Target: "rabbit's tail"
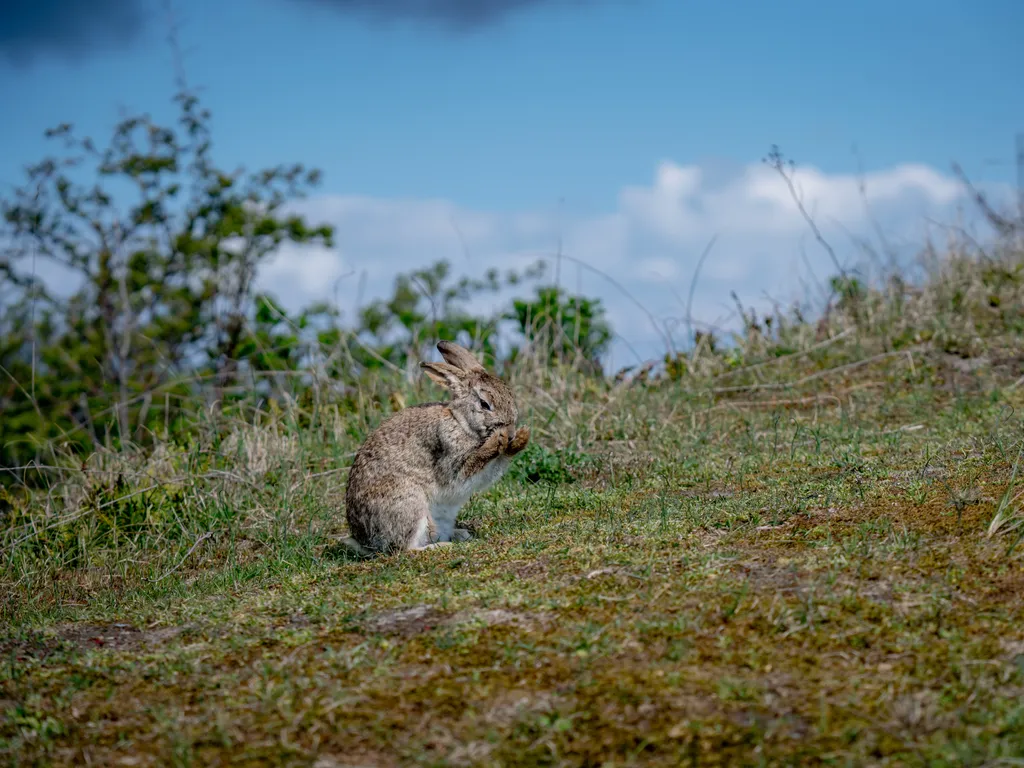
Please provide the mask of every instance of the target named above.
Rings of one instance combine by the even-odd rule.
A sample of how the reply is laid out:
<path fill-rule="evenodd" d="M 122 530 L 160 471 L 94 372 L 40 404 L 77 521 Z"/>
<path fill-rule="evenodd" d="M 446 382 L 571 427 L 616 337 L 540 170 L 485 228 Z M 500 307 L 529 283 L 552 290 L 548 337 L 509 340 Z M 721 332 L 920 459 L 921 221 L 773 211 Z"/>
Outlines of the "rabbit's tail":
<path fill-rule="evenodd" d="M 373 557 L 376 553 L 364 547 L 357 541 L 353 537 L 349 536 L 336 542 L 339 548 L 355 558 L 364 558 Z"/>

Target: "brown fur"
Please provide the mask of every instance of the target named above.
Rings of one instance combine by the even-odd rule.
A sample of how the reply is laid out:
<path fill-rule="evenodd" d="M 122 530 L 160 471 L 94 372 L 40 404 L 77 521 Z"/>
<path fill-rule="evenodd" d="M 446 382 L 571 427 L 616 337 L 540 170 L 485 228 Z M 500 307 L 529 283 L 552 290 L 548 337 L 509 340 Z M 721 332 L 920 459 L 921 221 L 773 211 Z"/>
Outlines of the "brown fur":
<path fill-rule="evenodd" d="M 365 553 L 424 548 L 467 538 L 468 532 L 454 527 L 456 514 L 469 496 L 492 485 L 505 472 L 512 457 L 528 445 L 529 428 L 516 428 L 518 409 L 510 386 L 487 371 L 467 349 L 445 340 L 436 345 L 445 362 L 421 362 L 421 367 L 429 377 L 451 390 L 452 399 L 442 403 L 427 403 L 403 409 L 382 423 L 365 441 L 351 466 L 346 494 L 346 514 L 352 538 L 349 545 Z"/>

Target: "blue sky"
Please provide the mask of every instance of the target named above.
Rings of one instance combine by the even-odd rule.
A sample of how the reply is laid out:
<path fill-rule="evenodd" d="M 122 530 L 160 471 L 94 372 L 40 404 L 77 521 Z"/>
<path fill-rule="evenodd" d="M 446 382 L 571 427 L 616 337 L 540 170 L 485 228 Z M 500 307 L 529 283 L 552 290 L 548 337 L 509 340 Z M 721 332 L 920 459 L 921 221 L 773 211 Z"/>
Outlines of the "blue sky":
<path fill-rule="evenodd" d="M 747 177 L 772 143 L 822 174 L 823 183 L 862 168 L 882 176 L 908 163 L 926 167 L 945 180 L 954 159 L 979 181 L 1009 183 L 1014 179 L 1013 136 L 1023 130 L 1024 4 L 1008 0 L 831 3 L 807 0 L 731 3 L 702 0 L 609 0 L 593 3 L 535 2 L 466 31 L 410 18 L 389 22 L 312 0 L 173 0 L 188 76 L 214 113 L 218 157 L 226 166 L 302 161 L 326 172 L 318 211 L 340 222 L 356 202 L 388 209 L 379 226 L 400 226 L 409 206 L 440 205 L 440 215 L 490 221 L 479 260 L 516 258 L 532 236 L 538 248 L 553 238 L 530 217 L 573 216 L 580 243 L 599 239 L 609 217 L 623 215 L 628 190 L 656 189 L 659 168 L 699 169 L 701 194 L 714 194 Z M 72 121 L 87 133 L 103 137 L 123 109 L 169 116 L 173 73 L 162 3 L 139 0 L 144 11 L 137 33 L 119 41 L 82 45 L 69 57 L 26 42 L 17 62 L 3 56 L 5 18 L 0 17 L 0 147 L 0 184 L 5 191 L 19 179 L 20 167 L 47 151 L 40 133 L 60 121 Z M 675 262 L 683 290 L 699 250 L 695 231 L 692 245 L 631 235 L 609 270 L 648 261 Z M 361 260 L 387 261 L 387 243 L 362 230 L 340 244 L 339 260 L 358 270 Z M 950 197 L 914 189 L 908 199 L 949 205 Z M 421 261 L 451 255 L 428 237 Z M 766 240 L 742 225 L 734 247 Z M 756 263 L 793 257 L 774 250 L 752 257 Z M 415 258 L 415 241 L 395 259 L 395 268 Z M 738 267 L 731 280 L 761 280 Z M 899 217 L 922 213 L 901 203 Z"/>

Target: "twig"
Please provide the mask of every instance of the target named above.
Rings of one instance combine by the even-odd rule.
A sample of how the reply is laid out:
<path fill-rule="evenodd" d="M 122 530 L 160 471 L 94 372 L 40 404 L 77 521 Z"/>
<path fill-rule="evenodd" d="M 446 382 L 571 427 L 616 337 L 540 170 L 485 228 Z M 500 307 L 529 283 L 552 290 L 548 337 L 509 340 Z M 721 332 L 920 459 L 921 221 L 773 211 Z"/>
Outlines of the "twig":
<path fill-rule="evenodd" d="M 180 568 L 200 545 L 219 531 L 208 531 L 199 537 L 179 563 L 159 577 L 153 580 L 152 583 L 158 583 L 172 574 Z"/>
<path fill-rule="evenodd" d="M 832 261 L 834 266 L 843 278 L 847 277 L 847 272 L 840 262 L 833 248 L 824 237 L 813 218 L 807 211 L 800 195 L 794 184 L 792 176 L 786 172 L 784 158 L 778 146 L 773 146 L 766 160 L 767 164 L 778 172 L 785 182 L 792 198 L 797 206 L 798 210 L 808 225 L 817 241 L 827 253 Z M 790 167 L 795 169 L 795 164 L 790 161 Z"/>
<path fill-rule="evenodd" d="M 970 195 L 975 205 L 979 208 L 990 224 L 994 228 L 1004 237 L 1012 236 L 1017 229 L 1017 224 L 997 213 L 988 202 L 983 193 L 976 189 L 959 164 L 953 163 L 953 172 L 965 187 Z"/>
<path fill-rule="evenodd" d="M 673 353 L 674 349 L 670 338 L 648 309 L 639 301 L 619 282 L 603 271 L 579 259 L 561 252 L 560 257 L 569 261 L 604 278 L 615 287 L 640 310 L 645 314 L 654 329 L 664 341 L 668 353 Z"/>
<path fill-rule="evenodd" d="M 318 472 L 307 475 L 294 483 L 290 488 L 290 492 L 294 492 L 296 490 L 304 483 L 316 478 L 323 477 L 350 471 L 350 467 L 346 466 L 342 467 Z M 347 457 L 353 457 L 355 453 L 346 454 Z"/>
<path fill-rule="evenodd" d="M 748 372 L 779 363 L 797 359 L 829 346 L 845 338 L 856 330 L 850 327 L 835 336 L 813 345 L 804 350 L 783 355 L 719 374 L 721 378 L 730 377 L 740 373 Z"/>
<path fill-rule="evenodd" d="M 686 317 L 688 340 L 692 343 L 694 336 L 692 318 L 692 304 L 695 291 L 703 263 L 711 252 L 713 247 L 719 236 L 717 232 L 711 238 L 697 262 L 694 274 L 691 280 L 686 308 Z"/>
<path fill-rule="evenodd" d="M 878 354 L 861 360 L 819 371 L 792 382 L 756 384 L 741 386 L 711 388 L 706 390 L 693 390 L 692 393 L 698 393 L 711 392 L 716 394 L 734 392 L 742 392 L 762 390 L 781 390 L 795 388 L 814 380 L 867 365 L 885 359 L 912 353 L 922 351 L 925 345 L 906 350 L 901 350 Z"/>

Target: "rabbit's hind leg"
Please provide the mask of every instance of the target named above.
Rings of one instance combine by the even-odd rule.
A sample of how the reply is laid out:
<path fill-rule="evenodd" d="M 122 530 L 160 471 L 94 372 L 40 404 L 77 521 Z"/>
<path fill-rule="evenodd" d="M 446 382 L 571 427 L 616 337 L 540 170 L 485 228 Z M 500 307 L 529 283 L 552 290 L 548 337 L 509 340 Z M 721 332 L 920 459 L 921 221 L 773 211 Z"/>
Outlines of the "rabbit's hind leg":
<path fill-rule="evenodd" d="M 414 551 L 450 545 L 450 541 L 440 541 L 439 533 L 430 514 L 428 505 L 424 504 L 424 512 L 417 520 L 412 535 L 408 538 L 407 550 Z"/>

